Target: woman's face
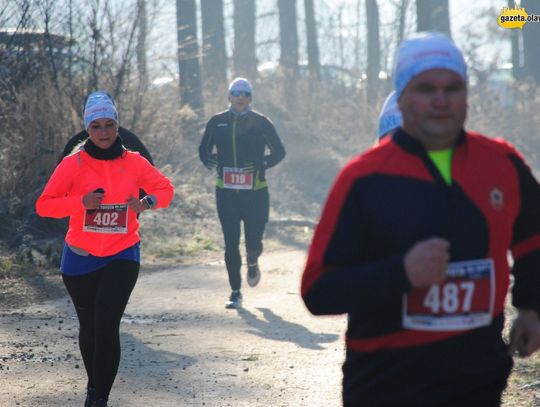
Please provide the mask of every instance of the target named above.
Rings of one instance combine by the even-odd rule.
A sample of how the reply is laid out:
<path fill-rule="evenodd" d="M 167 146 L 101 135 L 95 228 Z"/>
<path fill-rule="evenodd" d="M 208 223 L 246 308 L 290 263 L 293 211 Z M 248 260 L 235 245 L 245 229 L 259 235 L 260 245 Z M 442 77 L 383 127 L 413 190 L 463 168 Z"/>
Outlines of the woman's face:
<path fill-rule="evenodd" d="M 88 131 L 91 141 L 98 147 L 102 149 L 108 149 L 115 142 L 118 135 L 118 126 L 115 121 L 111 119 L 104 118 L 102 119 L 97 119 L 91 122 L 89 127 L 87 131 Z"/>

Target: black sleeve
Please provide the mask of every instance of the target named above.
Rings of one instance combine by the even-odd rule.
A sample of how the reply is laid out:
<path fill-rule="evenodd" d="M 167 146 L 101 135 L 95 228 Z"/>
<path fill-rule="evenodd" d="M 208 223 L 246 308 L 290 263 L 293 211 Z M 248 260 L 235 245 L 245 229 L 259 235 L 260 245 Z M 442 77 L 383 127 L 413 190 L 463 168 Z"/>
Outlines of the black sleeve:
<path fill-rule="evenodd" d="M 154 166 L 154 162 L 150 153 L 140 139 L 135 134 L 128 130 L 122 127 L 119 127 L 119 134 L 125 147 L 132 151 L 138 152 L 145 158 Z"/>
<path fill-rule="evenodd" d="M 513 230 L 512 252 L 514 259 L 513 271 L 514 277 L 514 283 L 512 289 L 512 302 L 515 307 L 521 309 L 533 309 L 540 313 L 540 186 L 528 167 L 520 158 L 513 156 L 512 160 L 517 170 L 520 184 L 521 205 Z"/>
<path fill-rule="evenodd" d="M 351 183 L 346 172 L 341 172 L 328 197 L 308 254 L 308 258 L 302 280 L 302 296 L 307 307 L 313 314 L 321 315 L 354 312 L 360 315 L 364 313 L 369 315 L 378 309 L 395 306 L 396 301 L 400 302 L 403 294 L 411 289 L 404 267 L 403 254 L 398 254 L 375 261 L 365 260 L 366 234 L 367 226 L 360 197 L 362 188 L 361 183 Z"/>
<path fill-rule="evenodd" d="M 264 121 L 264 132 L 266 143 L 271 153 L 264 157 L 265 165 L 266 168 L 270 168 L 276 165 L 284 159 L 286 152 L 284 147 L 276 131 L 274 126 L 271 121 L 265 118 Z"/>
<path fill-rule="evenodd" d="M 212 154 L 215 143 L 213 133 L 213 124 L 214 120 L 210 119 L 206 126 L 201 142 L 199 146 L 199 157 L 202 162 L 205 166 L 209 166 L 209 162 L 212 157 Z"/>
<path fill-rule="evenodd" d="M 66 144 L 62 153 L 58 160 L 58 164 L 59 163 L 63 160 L 63 158 L 72 153 L 73 149 L 80 143 L 84 140 L 88 138 L 89 136 L 86 130 L 82 130 L 82 131 L 72 136 Z"/>

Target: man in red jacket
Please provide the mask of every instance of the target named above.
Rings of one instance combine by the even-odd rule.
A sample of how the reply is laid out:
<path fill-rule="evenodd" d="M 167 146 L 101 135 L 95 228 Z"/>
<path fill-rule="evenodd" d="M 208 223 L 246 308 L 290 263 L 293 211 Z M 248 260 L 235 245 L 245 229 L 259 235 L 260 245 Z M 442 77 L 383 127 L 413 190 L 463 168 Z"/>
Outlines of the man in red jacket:
<path fill-rule="evenodd" d="M 401 44 L 396 58 L 395 81 L 397 98 L 403 124 L 387 140 L 349 162 L 335 181 L 314 236 L 302 281 L 302 297 L 313 314 L 348 314 L 347 352 L 343 370 L 343 404 L 349 406 L 498 406 L 512 366 L 512 354 L 527 356 L 540 349 L 540 188 L 520 153 L 507 142 L 463 130 L 467 107 L 467 78 L 465 62 L 460 51 L 448 37 L 435 33 L 420 33 Z M 514 277 L 511 302 L 518 309 L 509 346 L 503 340 L 504 308 L 511 272 Z M 514 262 L 511 270 L 507 260 L 508 251 L 512 252 Z"/>

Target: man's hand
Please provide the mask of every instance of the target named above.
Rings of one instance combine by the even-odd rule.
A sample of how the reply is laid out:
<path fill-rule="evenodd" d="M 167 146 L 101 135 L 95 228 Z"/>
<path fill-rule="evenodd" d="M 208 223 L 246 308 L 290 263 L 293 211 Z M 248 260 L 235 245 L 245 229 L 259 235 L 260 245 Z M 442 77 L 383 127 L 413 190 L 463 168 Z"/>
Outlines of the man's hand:
<path fill-rule="evenodd" d="M 83 205 L 85 209 L 92 210 L 97 209 L 100 205 L 104 195 L 104 191 L 101 187 L 83 196 L 82 201 Z"/>
<path fill-rule="evenodd" d="M 533 310 L 528 309 L 524 310 L 519 310 L 516 318 L 513 323 L 510 336 L 510 346 L 509 351 L 510 355 L 514 355 L 516 352 L 520 357 L 525 357 L 529 356 L 536 351 L 540 349 L 540 319 L 538 313 Z"/>
<path fill-rule="evenodd" d="M 211 154 L 208 159 L 204 164 L 206 168 L 207 168 L 210 170 L 214 170 L 216 169 L 218 165 L 218 161 L 217 156 L 216 154 Z"/>
<path fill-rule="evenodd" d="M 442 283 L 445 279 L 447 270 L 448 262 L 450 258 L 449 251 L 450 244 L 447 240 L 435 237 L 420 242 L 416 244 L 405 254 L 404 261 L 405 270 L 410 283 L 415 288 L 427 287 L 434 284 Z"/>
<path fill-rule="evenodd" d="M 140 213 L 150 208 L 148 204 L 144 199 L 140 199 L 133 197 L 129 197 L 127 201 L 128 206 L 134 211 L 137 213 Z"/>
<path fill-rule="evenodd" d="M 256 171 L 256 167 L 254 162 L 249 161 L 243 164 L 243 170 L 248 173 L 255 173 Z"/>

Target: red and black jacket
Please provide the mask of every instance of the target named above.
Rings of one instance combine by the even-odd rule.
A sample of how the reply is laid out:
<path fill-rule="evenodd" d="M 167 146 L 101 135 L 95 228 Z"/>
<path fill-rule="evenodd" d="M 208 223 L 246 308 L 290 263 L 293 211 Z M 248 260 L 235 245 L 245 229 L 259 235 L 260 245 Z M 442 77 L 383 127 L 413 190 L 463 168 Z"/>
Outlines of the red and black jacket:
<path fill-rule="evenodd" d="M 510 279 L 507 251 L 512 250 L 514 261 L 513 303 L 516 307 L 540 310 L 540 188 L 520 154 L 508 143 L 473 133 L 462 133 L 455 146 L 452 161 L 452 184 L 446 183 L 420 143 L 399 129 L 394 135 L 348 163 L 338 176 L 328 198 L 310 249 L 302 282 L 302 296 L 309 310 L 315 314 L 349 314 L 346 340 L 348 352 L 344 368 L 344 397 L 368 401 L 382 391 L 390 403 L 397 397 L 414 402 L 415 396 L 440 383 L 460 377 L 483 375 L 481 381 L 506 380 L 511 364 L 501 337 L 504 303 Z M 412 290 L 403 266 L 403 256 L 415 243 L 436 236 L 449 240 L 452 262 L 488 258 L 493 259 L 495 267 L 495 299 L 492 325 L 471 330 L 432 332 L 402 328 L 403 294 Z M 463 387 L 478 383 L 477 378 Z M 395 392 L 383 390 L 394 386 Z M 437 391 L 436 398 L 445 392 Z"/>

